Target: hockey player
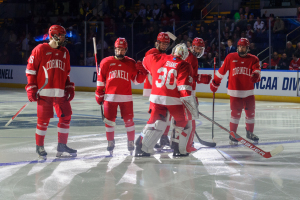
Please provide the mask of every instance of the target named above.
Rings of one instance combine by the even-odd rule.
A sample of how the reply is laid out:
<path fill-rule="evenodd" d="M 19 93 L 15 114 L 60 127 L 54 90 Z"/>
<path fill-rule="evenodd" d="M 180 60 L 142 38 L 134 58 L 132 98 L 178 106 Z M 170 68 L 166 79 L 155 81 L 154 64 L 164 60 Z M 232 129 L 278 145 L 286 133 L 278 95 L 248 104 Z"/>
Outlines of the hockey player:
<path fill-rule="evenodd" d="M 199 38 L 195 37 L 192 43 L 192 47 L 189 50 L 189 54 L 185 61 L 192 65 L 193 72 L 193 76 L 192 74 L 193 79 L 192 90 L 192 95 L 195 96 L 196 86 L 196 84 L 201 84 L 201 83 L 205 84 L 209 84 L 212 78 L 210 74 L 198 74 L 198 58 L 201 58 L 204 53 L 205 49 L 205 44 L 202 38 Z M 195 120 L 192 120 L 192 125 L 193 129 L 188 142 L 188 149 L 189 147 L 191 152 L 197 150 L 191 145 L 193 145 L 193 141 L 196 128 L 196 125 Z M 197 97 L 195 97 L 197 104 L 198 106 L 198 101 Z"/>
<path fill-rule="evenodd" d="M 256 142 L 260 139 L 253 133 L 254 128 L 255 106 L 254 87 L 254 83 L 259 82 L 261 75 L 261 68 L 259 63 L 259 59 L 255 56 L 248 53 L 250 44 L 248 38 L 241 38 L 238 42 L 237 52 L 229 54 L 225 59 L 220 69 L 216 73 L 210 85 L 211 92 L 216 92 L 219 86 L 224 75 L 229 71 L 228 82 L 228 90 L 227 94 L 230 95 L 231 121 L 230 119 L 230 131 L 236 132 L 237 130 L 243 107 L 247 116 L 245 117 L 247 138 Z M 230 135 L 229 137 L 231 144 L 237 144 L 238 141 Z"/>
<path fill-rule="evenodd" d="M 150 154 L 154 152 L 153 148 L 158 140 L 162 135 L 167 125 L 167 122 L 170 116 L 174 117 L 175 125 L 174 123 L 175 132 L 173 136 L 174 138 L 174 156 L 183 155 L 188 155 L 188 152 L 186 148 L 187 142 L 192 130 L 191 123 L 187 123 L 191 118 L 191 114 L 197 118 L 198 114 L 195 98 L 191 95 L 193 78 L 192 77 L 192 70 L 191 65 L 184 61 L 188 55 L 188 50 L 185 44 L 177 44 L 172 51 L 172 55 L 160 54 L 153 54 L 144 58 L 143 65 L 152 76 L 152 89 L 150 97 L 151 116 L 136 143 L 136 152 L 135 156 L 150 156 Z M 187 105 L 189 106 L 184 106 L 183 102 Z"/>
<path fill-rule="evenodd" d="M 75 87 L 73 82 L 70 82 L 70 58 L 68 50 L 65 47 L 65 39 L 66 31 L 64 27 L 57 25 L 53 25 L 48 30 L 50 42 L 46 43 L 40 44 L 33 49 L 28 61 L 26 73 L 28 83 L 25 88 L 30 102 L 37 101 L 37 124 L 35 136 L 36 140 L 36 151 L 40 157 L 46 159 L 47 154 L 44 148 L 44 140 L 50 119 L 54 117 L 53 106 L 59 119 L 58 125 L 58 143 L 56 156 L 60 157 L 64 151 L 73 156 L 77 156 L 77 150 L 72 149 L 67 146 L 67 142 L 72 111 L 70 101 L 74 98 L 75 92 L 74 93 Z M 45 83 L 45 76 L 43 66 L 47 69 L 48 75 L 48 83 L 43 90 L 42 89 L 37 98 L 37 90 Z"/>
<path fill-rule="evenodd" d="M 169 47 L 170 43 L 170 38 L 168 34 L 164 32 L 160 32 L 157 37 L 156 46 L 156 48 L 153 48 L 146 52 L 145 57 L 151 54 L 165 54 L 168 47 Z M 168 131 L 169 133 L 171 119 L 169 119 L 168 122 L 168 124 L 165 131 L 160 140 L 160 143 L 156 145 L 155 146 L 156 149 L 161 149 L 165 146 L 170 146 L 170 144 L 168 136 Z M 143 96 L 150 97 L 152 86 L 152 78 L 151 74 L 148 74 L 145 80 L 144 85 Z M 149 109 L 149 114 L 151 111 L 151 106 Z M 148 66 L 149 68 L 152 66 Z"/>
<path fill-rule="evenodd" d="M 100 64 L 100 69 L 97 80 L 97 88 L 95 95 L 96 100 L 99 105 L 104 105 L 104 110 L 106 133 L 108 144 L 107 150 L 112 154 L 115 146 L 114 133 L 118 106 L 120 107 L 121 115 L 124 121 L 127 133 L 128 141 L 128 149 L 131 153 L 134 149 L 135 126 L 133 120 L 133 103 L 131 87 L 131 80 L 136 84 L 140 84 L 145 80 L 147 73 L 140 62 L 136 63 L 132 58 L 125 56 L 128 46 L 127 42 L 125 38 L 118 38 L 115 42 L 114 46 L 115 50 L 115 56 L 110 56 L 102 60 Z"/>

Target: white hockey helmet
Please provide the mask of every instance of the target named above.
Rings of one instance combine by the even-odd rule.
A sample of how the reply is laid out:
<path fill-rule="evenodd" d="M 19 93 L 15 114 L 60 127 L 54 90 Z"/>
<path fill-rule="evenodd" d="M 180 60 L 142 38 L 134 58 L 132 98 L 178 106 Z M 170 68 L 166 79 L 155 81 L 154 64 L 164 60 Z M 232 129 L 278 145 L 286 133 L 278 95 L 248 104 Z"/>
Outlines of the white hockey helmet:
<path fill-rule="evenodd" d="M 185 60 L 188 56 L 189 54 L 187 46 L 183 43 L 179 43 L 181 44 L 177 44 L 172 50 L 172 54 L 174 57 L 178 57 L 182 59 L 183 60 Z"/>

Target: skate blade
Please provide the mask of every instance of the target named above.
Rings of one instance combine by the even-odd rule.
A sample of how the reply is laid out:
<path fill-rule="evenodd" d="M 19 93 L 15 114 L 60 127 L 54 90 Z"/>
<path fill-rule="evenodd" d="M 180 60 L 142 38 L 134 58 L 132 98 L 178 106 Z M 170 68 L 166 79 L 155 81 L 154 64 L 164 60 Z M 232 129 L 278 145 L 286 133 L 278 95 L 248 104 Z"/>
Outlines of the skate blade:
<path fill-rule="evenodd" d="M 40 161 L 47 160 L 47 156 L 38 156 L 38 160 Z"/>
<path fill-rule="evenodd" d="M 56 157 L 63 158 L 77 157 L 77 153 L 67 153 L 70 155 L 63 155 L 64 152 L 57 152 Z"/>
<path fill-rule="evenodd" d="M 229 144 L 235 146 L 239 145 L 238 144 L 238 142 L 230 141 L 229 140 Z"/>
<path fill-rule="evenodd" d="M 109 151 L 109 152 L 110 155 L 108 156 L 112 157 L 113 155 L 113 151 Z"/>

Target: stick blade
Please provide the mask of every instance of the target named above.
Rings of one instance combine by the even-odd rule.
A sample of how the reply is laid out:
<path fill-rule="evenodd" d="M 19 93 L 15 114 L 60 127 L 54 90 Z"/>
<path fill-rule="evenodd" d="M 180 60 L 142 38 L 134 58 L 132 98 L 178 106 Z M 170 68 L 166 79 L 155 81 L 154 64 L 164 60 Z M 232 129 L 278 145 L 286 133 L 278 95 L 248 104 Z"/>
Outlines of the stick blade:
<path fill-rule="evenodd" d="M 166 32 L 170 38 L 174 41 L 178 38 L 175 36 L 175 35 L 168 31 L 169 32 Z"/>
<path fill-rule="evenodd" d="M 5 128 L 6 127 L 12 122 L 12 118 L 5 124 Z"/>
<path fill-rule="evenodd" d="M 270 153 L 272 157 L 278 154 L 284 150 L 284 147 L 281 145 L 278 146 L 270 152 Z"/>

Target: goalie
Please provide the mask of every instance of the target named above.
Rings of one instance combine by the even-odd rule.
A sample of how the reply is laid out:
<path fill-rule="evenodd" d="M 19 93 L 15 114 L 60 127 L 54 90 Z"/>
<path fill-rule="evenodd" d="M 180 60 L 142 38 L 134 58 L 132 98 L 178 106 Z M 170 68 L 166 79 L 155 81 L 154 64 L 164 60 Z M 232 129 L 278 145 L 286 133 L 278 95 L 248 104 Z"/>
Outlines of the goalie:
<path fill-rule="evenodd" d="M 150 97 L 151 116 L 142 132 L 140 137 L 136 141 L 136 150 L 135 157 L 148 156 L 154 152 L 153 148 L 164 132 L 170 115 L 174 118 L 174 125 L 175 132 L 172 137 L 173 142 L 174 156 L 184 156 L 188 155 L 187 144 L 190 135 L 192 131 L 192 127 L 191 123 L 192 115 L 196 118 L 198 118 L 198 112 L 195 99 L 192 95 L 192 86 L 193 82 L 192 73 L 192 68 L 190 64 L 184 61 L 187 57 L 189 53 L 185 44 L 177 44 L 172 51 L 172 55 L 160 54 L 153 54 L 144 58 L 143 65 L 152 76 L 152 89 Z M 151 66 L 151 68 L 147 67 L 147 66 Z"/>

